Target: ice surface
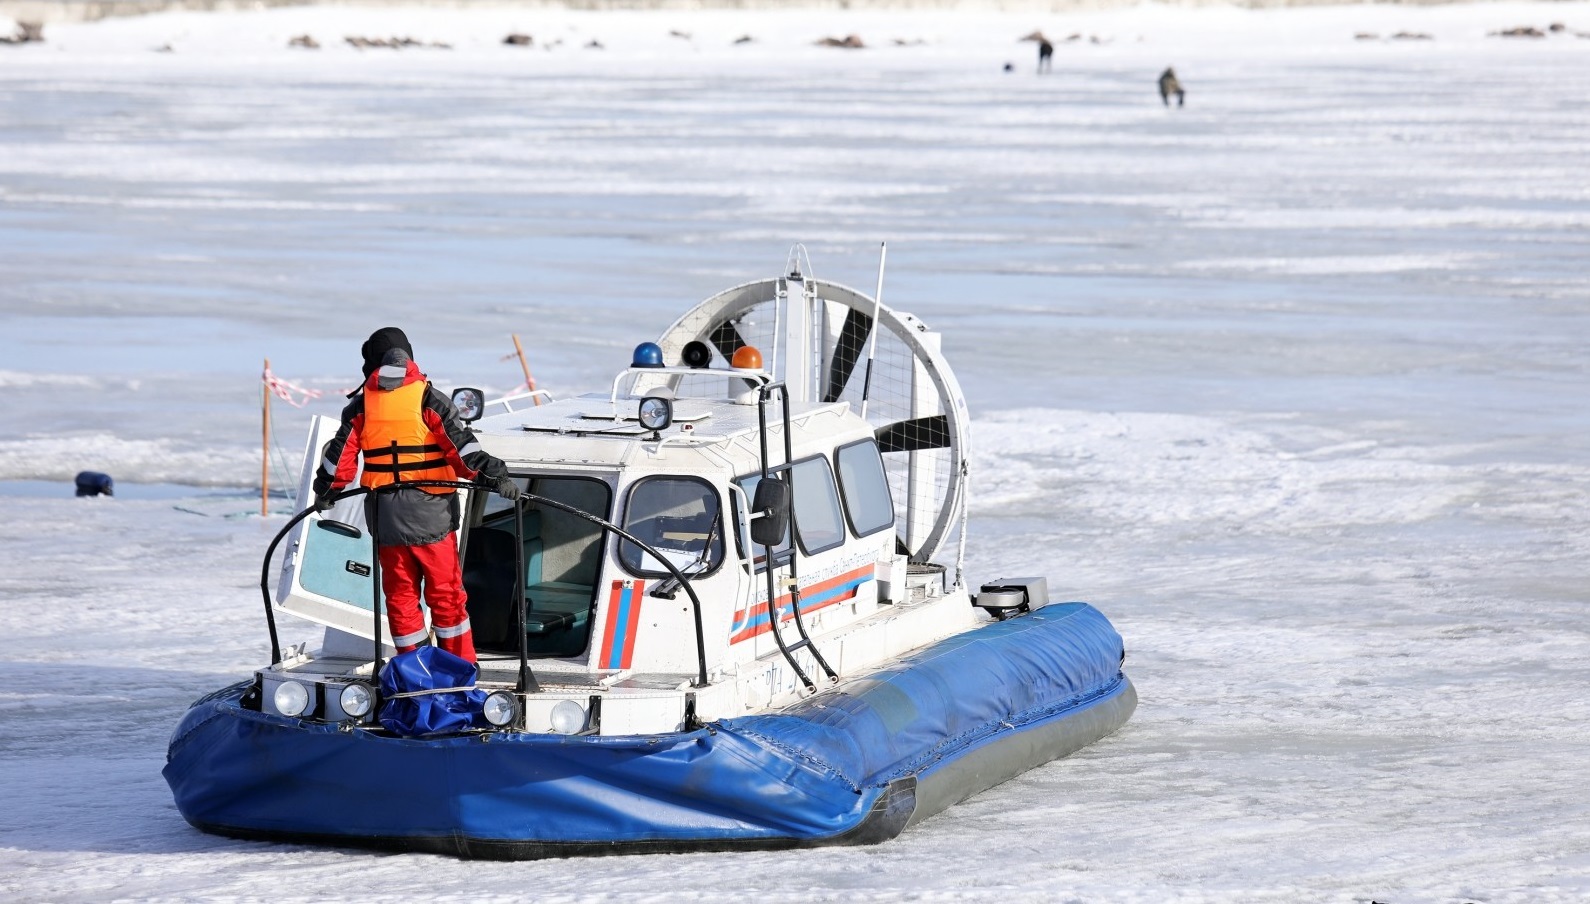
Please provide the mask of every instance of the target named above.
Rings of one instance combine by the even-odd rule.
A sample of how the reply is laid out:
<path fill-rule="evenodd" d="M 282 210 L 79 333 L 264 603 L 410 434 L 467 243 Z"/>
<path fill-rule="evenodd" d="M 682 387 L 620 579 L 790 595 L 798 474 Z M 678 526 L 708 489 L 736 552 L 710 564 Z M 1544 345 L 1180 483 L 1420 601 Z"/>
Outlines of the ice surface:
<path fill-rule="evenodd" d="M 423 897 L 444 900 L 865 900 L 1572 902 L 1590 900 L 1590 650 L 1585 573 L 1590 551 L 1590 213 L 1590 120 L 1583 114 L 1590 3 L 1246 9 L 1149 6 L 1081 13 L 792 10 L 588 13 L 543 9 L 302 8 L 49 26 L 46 44 L 0 48 L 0 391 L 11 428 L 0 440 L 0 601 L 0 899 L 26 901 Z M 969 580 L 1043 573 L 1057 595 L 1094 601 L 1125 635 L 1142 707 L 1118 736 L 967 802 L 881 848 L 512 864 L 378 856 L 214 839 L 183 824 L 159 775 L 169 731 L 192 698 L 244 675 L 266 657 L 257 559 L 282 518 L 257 518 L 260 365 L 327 394 L 302 411 L 277 403 L 273 486 L 290 486 L 308 413 L 334 414 L 371 328 L 402 324 L 437 382 L 509 390 L 520 378 L 508 334 L 519 333 L 541 384 L 561 393 L 595 387 L 692 302 L 780 267 L 791 242 L 806 242 L 819 275 L 871 291 L 879 240 L 890 241 L 888 301 L 939 328 L 975 413 Z M 73 500 L 69 478 L 82 468 L 112 473 L 121 497 Z M 453 49 L 353 50 L 343 36 L 410 36 Z M 1153 79 L 1173 64 L 1189 93 L 1185 109 L 1162 108 Z M 1054 74 L 1034 76 L 1033 28 L 1058 38 Z M 1540 40 L 1489 38 L 1489 31 L 1562 21 L 1569 28 Z M 832 51 L 810 41 L 852 32 L 870 48 Z M 509 30 L 535 34 L 530 49 L 500 44 Z M 309 32 L 322 51 L 285 46 Z"/>

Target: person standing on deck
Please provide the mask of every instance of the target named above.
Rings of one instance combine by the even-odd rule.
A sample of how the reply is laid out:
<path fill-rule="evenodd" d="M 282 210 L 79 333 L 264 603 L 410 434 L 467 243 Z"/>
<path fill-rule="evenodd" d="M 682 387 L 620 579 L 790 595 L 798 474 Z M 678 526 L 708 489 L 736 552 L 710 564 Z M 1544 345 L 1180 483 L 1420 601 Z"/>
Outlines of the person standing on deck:
<path fill-rule="evenodd" d="M 375 331 L 362 346 L 364 382 L 342 412 L 341 427 L 329 445 L 313 482 L 316 510 L 330 508 L 330 494 L 347 486 L 358 472 L 359 459 L 363 456 L 362 486 L 373 490 L 398 485 L 367 496 L 366 513 L 376 539 L 388 620 L 394 645 L 401 654 L 424 643 L 429 635 L 419 603 L 423 594 L 439 647 L 472 663 L 476 660 L 456 539 L 461 512 L 454 487 L 400 485 L 409 481 L 472 480 L 511 500 L 521 494 L 502 461 L 485 452 L 450 401 L 431 385 L 412 358 L 412 348 L 402 329 L 388 327 Z"/>

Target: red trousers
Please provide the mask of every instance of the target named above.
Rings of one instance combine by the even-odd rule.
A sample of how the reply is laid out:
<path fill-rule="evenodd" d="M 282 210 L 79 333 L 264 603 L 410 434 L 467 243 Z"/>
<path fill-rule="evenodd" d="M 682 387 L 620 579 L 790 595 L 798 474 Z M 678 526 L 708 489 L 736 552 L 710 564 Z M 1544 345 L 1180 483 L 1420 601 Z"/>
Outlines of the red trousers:
<path fill-rule="evenodd" d="M 418 546 L 381 546 L 379 552 L 388 621 L 398 652 L 407 652 L 417 647 L 427 636 L 427 626 L 419 605 L 422 594 L 428 607 L 439 646 L 444 650 L 472 662 L 476 661 L 455 534 L 450 533 L 440 542 Z"/>

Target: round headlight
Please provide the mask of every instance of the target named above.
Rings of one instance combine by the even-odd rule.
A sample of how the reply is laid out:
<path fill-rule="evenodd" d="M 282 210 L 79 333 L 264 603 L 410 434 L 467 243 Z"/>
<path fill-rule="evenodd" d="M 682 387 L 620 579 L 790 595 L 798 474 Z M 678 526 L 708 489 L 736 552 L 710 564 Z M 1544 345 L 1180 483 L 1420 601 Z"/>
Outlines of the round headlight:
<path fill-rule="evenodd" d="M 487 722 L 493 726 L 501 728 L 512 724 L 518 715 L 518 705 L 516 697 L 512 693 L 505 691 L 495 691 L 487 696 L 484 703 L 483 714 Z"/>
<path fill-rule="evenodd" d="M 585 723 L 585 711 L 579 704 L 571 700 L 564 700 L 554 706 L 551 713 L 551 724 L 554 731 L 564 734 L 573 734 L 581 730 Z"/>
<path fill-rule="evenodd" d="M 308 708 L 310 697 L 308 689 L 304 684 L 294 681 L 285 681 L 278 685 L 273 694 L 273 702 L 276 709 L 280 714 L 290 717 L 296 717 L 302 715 Z"/>
<path fill-rule="evenodd" d="M 345 686 L 339 696 L 339 701 L 342 711 L 350 717 L 359 718 L 370 712 L 373 701 L 373 695 L 369 687 L 361 683 L 356 683 Z"/>

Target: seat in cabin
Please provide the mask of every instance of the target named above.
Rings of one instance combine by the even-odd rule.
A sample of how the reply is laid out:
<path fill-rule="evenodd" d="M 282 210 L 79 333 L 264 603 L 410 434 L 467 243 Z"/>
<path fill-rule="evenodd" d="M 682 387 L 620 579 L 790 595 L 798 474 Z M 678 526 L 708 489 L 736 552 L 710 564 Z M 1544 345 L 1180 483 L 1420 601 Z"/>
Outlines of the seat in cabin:
<path fill-rule="evenodd" d="M 506 519 L 499 519 L 497 524 L 483 525 L 470 531 L 465 552 L 464 582 L 469 601 L 468 605 L 477 645 L 497 649 L 517 649 L 518 643 L 512 628 L 516 603 L 514 536 Z M 574 636 L 543 645 L 532 640 L 532 651 L 565 656 L 582 649 L 590 615 L 592 588 L 589 584 L 542 580 L 545 549 L 541 529 L 541 513 L 533 510 L 524 513 L 522 525 L 524 539 L 522 556 L 526 602 L 525 632 L 533 636 L 553 635 L 573 628 Z"/>

